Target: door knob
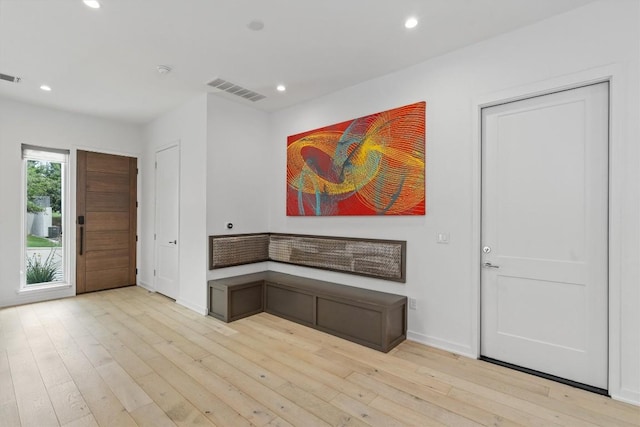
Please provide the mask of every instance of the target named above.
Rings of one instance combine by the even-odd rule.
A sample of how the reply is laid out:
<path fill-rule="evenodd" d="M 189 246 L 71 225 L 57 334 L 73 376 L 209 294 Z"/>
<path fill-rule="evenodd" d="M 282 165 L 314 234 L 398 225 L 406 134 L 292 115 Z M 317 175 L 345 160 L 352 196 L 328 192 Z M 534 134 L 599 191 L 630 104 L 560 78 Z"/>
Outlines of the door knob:
<path fill-rule="evenodd" d="M 485 264 L 484 262 L 484 267 L 491 268 L 499 268 L 499 266 L 491 264 L 490 262 L 486 262 Z"/>
<path fill-rule="evenodd" d="M 175 241 L 169 241 L 169 244 L 177 244 L 177 240 L 173 240 Z"/>

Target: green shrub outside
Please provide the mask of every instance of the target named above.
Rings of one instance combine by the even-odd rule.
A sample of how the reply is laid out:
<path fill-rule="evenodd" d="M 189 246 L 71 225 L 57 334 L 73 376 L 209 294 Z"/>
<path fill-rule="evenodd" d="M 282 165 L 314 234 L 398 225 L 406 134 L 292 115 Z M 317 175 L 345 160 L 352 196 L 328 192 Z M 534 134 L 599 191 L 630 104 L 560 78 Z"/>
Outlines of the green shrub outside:
<path fill-rule="evenodd" d="M 26 277 L 26 283 L 29 284 L 46 283 L 51 282 L 55 279 L 55 274 L 60 264 L 54 260 L 55 249 L 51 249 L 50 253 L 43 262 L 40 254 L 34 254 L 31 256 L 27 256 Z"/>

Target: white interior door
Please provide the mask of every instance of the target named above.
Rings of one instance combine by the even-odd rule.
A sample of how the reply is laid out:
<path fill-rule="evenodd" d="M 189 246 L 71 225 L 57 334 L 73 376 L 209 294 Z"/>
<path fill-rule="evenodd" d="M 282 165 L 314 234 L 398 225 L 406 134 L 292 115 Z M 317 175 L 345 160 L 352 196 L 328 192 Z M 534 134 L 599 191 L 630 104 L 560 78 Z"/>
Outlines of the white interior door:
<path fill-rule="evenodd" d="M 602 83 L 482 109 L 482 233 L 481 304 L 481 354 L 487 357 L 606 390 L 608 382 L 608 83 Z"/>
<path fill-rule="evenodd" d="M 173 146 L 156 152 L 155 175 L 156 179 L 155 196 L 155 291 L 174 299 L 178 299 L 179 289 L 179 167 L 180 158 L 179 153 L 179 146 Z"/>

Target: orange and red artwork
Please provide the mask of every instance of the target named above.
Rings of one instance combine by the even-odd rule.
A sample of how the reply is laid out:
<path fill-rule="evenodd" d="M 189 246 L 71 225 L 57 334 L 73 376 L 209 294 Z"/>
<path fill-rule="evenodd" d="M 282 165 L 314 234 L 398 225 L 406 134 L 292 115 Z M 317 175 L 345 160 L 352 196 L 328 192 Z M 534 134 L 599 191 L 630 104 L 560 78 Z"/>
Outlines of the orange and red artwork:
<path fill-rule="evenodd" d="M 413 104 L 291 136 L 287 140 L 287 216 L 378 215 L 425 215 L 425 143 L 426 101 Z"/>

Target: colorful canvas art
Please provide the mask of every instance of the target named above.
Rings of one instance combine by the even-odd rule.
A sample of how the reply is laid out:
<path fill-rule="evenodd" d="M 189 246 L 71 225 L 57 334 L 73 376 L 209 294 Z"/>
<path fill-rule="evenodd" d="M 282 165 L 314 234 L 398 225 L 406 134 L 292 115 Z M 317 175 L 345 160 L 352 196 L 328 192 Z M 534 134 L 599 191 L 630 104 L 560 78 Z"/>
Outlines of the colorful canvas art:
<path fill-rule="evenodd" d="M 426 102 L 420 102 L 409 105 L 299 134 L 287 137 L 287 216 L 374 215 L 425 215 L 425 142 Z"/>

